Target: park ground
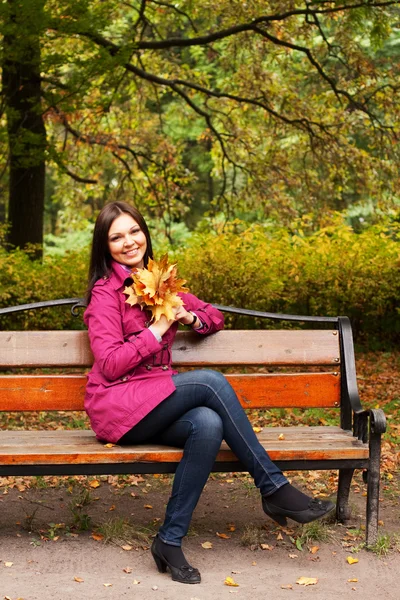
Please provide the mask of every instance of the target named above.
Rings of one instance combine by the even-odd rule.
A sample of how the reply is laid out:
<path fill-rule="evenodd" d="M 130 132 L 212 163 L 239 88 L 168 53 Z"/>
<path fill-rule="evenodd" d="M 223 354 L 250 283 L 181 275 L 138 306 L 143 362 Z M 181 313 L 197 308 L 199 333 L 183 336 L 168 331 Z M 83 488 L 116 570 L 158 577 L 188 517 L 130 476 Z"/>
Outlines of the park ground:
<path fill-rule="evenodd" d="M 47 478 L 0 478 L 0 600 L 95 600 L 127 598 L 149 599 L 206 600 L 213 598 L 239 599 L 284 598 L 353 598 L 398 600 L 399 592 L 397 583 L 400 566 L 400 501 L 399 450 L 400 427 L 398 378 L 400 358 L 398 353 L 360 355 L 357 362 L 360 391 L 364 404 L 383 408 L 388 418 L 388 429 L 383 445 L 379 540 L 371 551 L 364 548 L 365 501 L 366 487 L 358 471 L 353 481 L 350 500 L 352 518 L 345 526 L 331 521 L 302 527 L 290 522 L 286 528 L 279 527 L 263 514 L 257 491 L 246 474 L 213 474 L 208 482 L 195 513 L 185 545 L 186 557 L 202 572 L 202 584 L 191 586 L 173 582 L 168 574 L 158 573 L 148 548 L 163 516 L 171 485 L 171 475 Z M 294 483 L 309 493 L 326 497 L 335 496 L 337 472 L 298 472 L 289 475 Z M 253 415 L 254 424 L 261 427 L 300 419 L 301 415 L 290 411 L 282 414 Z M 54 416 L 40 415 L 40 426 L 54 427 Z M 331 417 L 317 414 L 312 418 L 320 423 Z"/>

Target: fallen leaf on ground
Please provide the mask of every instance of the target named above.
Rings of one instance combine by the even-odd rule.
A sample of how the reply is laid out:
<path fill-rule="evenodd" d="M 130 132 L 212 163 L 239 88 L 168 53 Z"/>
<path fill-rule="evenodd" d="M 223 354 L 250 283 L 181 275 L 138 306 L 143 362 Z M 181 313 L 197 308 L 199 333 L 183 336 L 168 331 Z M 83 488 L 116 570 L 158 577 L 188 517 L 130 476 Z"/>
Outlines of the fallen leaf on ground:
<path fill-rule="evenodd" d="M 228 576 L 225 580 L 224 583 L 225 585 L 233 587 L 239 587 L 239 583 L 238 585 L 232 578 Z"/>
<path fill-rule="evenodd" d="M 267 544 L 263 543 L 261 545 L 260 543 L 261 549 L 266 550 L 271 550 L 269 551 L 273 550 L 273 547 Z"/>
<path fill-rule="evenodd" d="M 317 584 L 318 580 L 317 578 L 313 578 L 301 576 L 296 582 L 297 584 L 305 586 Z"/>
<path fill-rule="evenodd" d="M 110 583 L 103 583 L 103 586 L 106 587 L 110 587 L 113 585 Z"/>
<path fill-rule="evenodd" d="M 256 566 L 257 564 L 256 560 L 255 562 L 254 560 L 251 564 L 252 566 Z"/>
<path fill-rule="evenodd" d="M 296 554 L 289 554 L 289 558 L 293 559 L 298 558 L 298 555 Z"/>
<path fill-rule="evenodd" d="M 358 582 L 358 579 L 356 578 L 351 578 L 353 579 L 348 579 L 348 582 Z"/>
<path fill-rule="evenodd" d="M 281 434 L 278 436 L 278 440 L 284 440 L 285 438 L 284 434 Z"/>
<path fill-rule="evenodd" d="M 78 577 L 74 577 L 74 581 L 80 583 L 84 582 L 84 580 L 82 578 Z"/>
<path fill-rule="evenodd" d="M 310 548 L 310 553 L 315 554 L 319 549 L 319 547 L 318 546 L 314 546 Z"/>
<path fill-rule="evenodd" d="M 93 533 L 91 537 L 96 541 L 102 541 L 104 539 L 104 535 L 103 534 Z"/>
<path fill-rule="evenodd" d="M 348 564 L 350 564 L 351 565 L 359 562 L 359 559 L 355 558 L 351 557 L 353 556 L 348 556 L 346 560 L 347 560 Z"/>
<path fill-rule="evenodd" d="M 12 567 L 14 563 L 12 562 L 6 562 L 4 563 L 5 567 Z"/>
<path fill-rule="evenodd" d="M 281 589 L 293 589 L 293 588 L 292 584 L 282 584 L 281 587 Z"/>
<path fill-rule="evenodd" d="M 98 480 L 94 480 L 90 482 L 89 481 L 89 485 L 90 487 L 95 489 L 99 487 L 100 486 L 100 482 Z"/>
<path fill-rule="evenodd" d="M 277 535 L 276 539 L 280 541 L 281 540 L 283 540 L 283 537 L 281 533 L 279 532 Z"/>
<path fill-rule="evenodd" d="M 132 550 L 133 547 L 131 545 L 127 544 L 120 547 L 122 548 L 122 549 L 126 551 L 128 551 Z"/>
<path fill-rule="evenodd" d="M 204 542 L 200 545 L 205 549 L 211 549 L 213 547 L 211 542 Z"/>
<path fill-rule="evenodd" d="M 229 524 L 227 525 L 228 531 L 232 532 L 236 530 L 236 528 L 234 524 Z"/>
<path fill-rule="evenodd" d="M 229 539 L 230 537 L 230 536 L 224 533 L 222 533 L 216 532 L 216 534 L 219 538 L 224 539 Z"/>
<path fill-rule="evenodd" d="M 136 580 L 136 578 L 133 582 L 134 585 L 136 585 L 140 584 L 140 580 Z"/>
<path fill-rule="evenodd" d="M 132 568 L 130 567 L 126 567 L 122 570 L 126 573 L 132 573 Z"/>
<path fill-rule="evenodd" d="M 158 586 L 154 585 L 156 586 L 152 586 L 152 590 L 155 590 L 153 591 L 158 590 Z"/>
<path fill-rule="evenodd" d="M 148 504 L 144 505 L 144 508 L 147 509 L 151 509 L 154 507 L 152 506 L 153 505 Z"/>
<path fill-rule="evenodd" d="M 241 572 L 242 571 L 232 570 L 232 572 L 231 570 L 232 574 L 240 574 Z"/>
<path fill-rule="evenodd" d="M 255 426 L 254 428 L 253 426 L 253 431 L 256 433 L 260 433 L 262 431 L 262 427 L 259 427 Z"/>
<path fill-rule="evenodd" d="M 117 445 L 112 443 L 108 443 L 103 446 L 106 448 L 112 448 L 116 446 Z"/>

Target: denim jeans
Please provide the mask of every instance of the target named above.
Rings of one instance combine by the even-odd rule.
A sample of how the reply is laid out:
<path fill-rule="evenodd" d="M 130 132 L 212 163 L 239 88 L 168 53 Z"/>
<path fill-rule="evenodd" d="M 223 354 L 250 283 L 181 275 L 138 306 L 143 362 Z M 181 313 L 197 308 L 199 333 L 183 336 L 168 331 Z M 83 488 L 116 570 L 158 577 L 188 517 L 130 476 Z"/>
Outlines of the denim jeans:
<path fill-rule="evenodd" d="M 183 457 L 176 470 L 172 491 L 167 507 L 165 520 L 159 532 L 160 539 L 168 544 L 179 546 L 189 527 L 192 514 L 211 471 L 223 438 L 252 476 L 262 495 L 268 496 L 288 482 L 276 465 L 271 461 L 267 453 L 259 442 L 246 415 L 233 389 L 224 376 L 219 372 L 205 369 L 186 372 L 172 376 L 177 390 L 163 401 L 118 441 L 122 444 L 158 443 L 184 448 Z"/>

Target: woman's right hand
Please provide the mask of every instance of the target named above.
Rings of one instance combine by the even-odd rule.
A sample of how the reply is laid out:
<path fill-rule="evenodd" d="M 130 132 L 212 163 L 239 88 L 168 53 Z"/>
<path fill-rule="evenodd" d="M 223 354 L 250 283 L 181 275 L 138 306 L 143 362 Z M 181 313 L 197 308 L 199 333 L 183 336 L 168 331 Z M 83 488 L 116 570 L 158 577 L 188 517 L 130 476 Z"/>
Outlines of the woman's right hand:
<path fill-rule="evenodd" d="M 156 322 L 150 325 L 149 329 L 162 337 L 168 330 L 173 324 L 175 321 L 175 319 L 169 321 L 165 315 L 161 315 L 160 319 Z"/>

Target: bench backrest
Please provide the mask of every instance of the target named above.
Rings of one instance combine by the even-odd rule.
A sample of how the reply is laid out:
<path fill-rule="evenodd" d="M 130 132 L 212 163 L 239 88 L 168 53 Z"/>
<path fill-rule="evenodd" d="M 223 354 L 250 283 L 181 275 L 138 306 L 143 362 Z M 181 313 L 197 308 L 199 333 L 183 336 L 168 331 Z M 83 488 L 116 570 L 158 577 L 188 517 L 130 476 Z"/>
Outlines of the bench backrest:
<path fill-rule="evenodd" d="M 260 366 L 259 372 L 248 374 L 227 374 L 245 408 L 300 407 L 339 407 L 341 398 L 339 332 L 335 330 L 257 330 L 232 331 L 226 330 L 205 338 L 198 336 L 192 332 L 178 332 L 174 343 L 172 356 L 175 367 L 195 367 L 204 368 L 237 367 L 238 372 L 245 366 Z M 73 368 L 88 369 L 93 361 L 86 331 L 2 331 L 0 335 L 0 368 L 9 371 L 15 369 L 32 369 L 36 373 L 5 375 L 0 376 L 0 411 L 61 410 L 82 410 L 86 377 L 83 373 L 73 373 Z M 266 368 L 286 367 L 285 372 L 268 373 Z M 47 369 L 62 369 L 63 374 L 46 374 Z M 311 367 L 318 367 L 318 372 L 310 372 Z"/>

